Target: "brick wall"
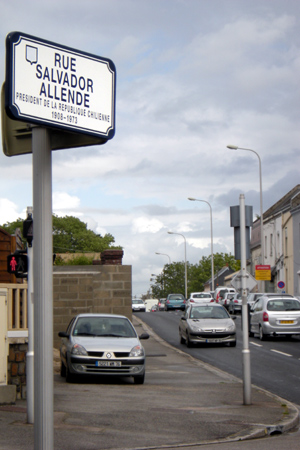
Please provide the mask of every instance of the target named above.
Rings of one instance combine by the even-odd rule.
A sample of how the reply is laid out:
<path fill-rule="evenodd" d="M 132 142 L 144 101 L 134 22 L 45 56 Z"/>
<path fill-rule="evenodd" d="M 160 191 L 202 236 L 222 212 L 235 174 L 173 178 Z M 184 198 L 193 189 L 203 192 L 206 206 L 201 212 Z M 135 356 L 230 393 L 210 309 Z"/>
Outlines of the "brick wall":
<path fill-rule="evenodd" d="M 53 299 L 54 313 L 53 317 L 54 327 L 54 347 L 59 348 L 60 344 L 59 331 L 65 331 L 69 322 L 74 315 L 82 313 L 102 313 L 121 314 L 127 316 L 131 321 L 132 313 L 132 279 L 131 266 L 121 265 L 94 265 L 92 266 L 55 266 L 53 269 Z"/>

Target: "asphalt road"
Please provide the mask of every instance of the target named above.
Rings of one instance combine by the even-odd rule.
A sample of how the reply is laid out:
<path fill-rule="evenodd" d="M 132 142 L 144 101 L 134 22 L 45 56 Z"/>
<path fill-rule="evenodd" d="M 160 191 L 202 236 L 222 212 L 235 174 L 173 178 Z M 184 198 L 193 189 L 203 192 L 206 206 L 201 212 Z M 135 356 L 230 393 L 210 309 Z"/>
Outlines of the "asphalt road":
<path fill-rule="evenodd" d="M 249 344 L 251 364 L 251 383 L 294 403 L 300 406 L 300 381 L 299 377 L 300 369 L 300 338 L 294 338 L 289 339 L 283 338 L 272 338 L 266 341 L 260 341 L 257 336 L 249 339 Z M 173 311 L 171 312 L 137 313 L 140 318 L 147 324 L 162 338 L 170 344 L 188 353 L 202 361 L 219 368 L 242 379 L 243 375 L 242 358 L 243 340 L 241 326 L 241 316 L 237 315 L 236 323 L 237 329 L 237 345 L 235 348 L 225 347 L 217 344 L 208 346 L 204 344 L 188 349 L 185 344 L 180 344 L 178 326 L 182 311 Z"/>

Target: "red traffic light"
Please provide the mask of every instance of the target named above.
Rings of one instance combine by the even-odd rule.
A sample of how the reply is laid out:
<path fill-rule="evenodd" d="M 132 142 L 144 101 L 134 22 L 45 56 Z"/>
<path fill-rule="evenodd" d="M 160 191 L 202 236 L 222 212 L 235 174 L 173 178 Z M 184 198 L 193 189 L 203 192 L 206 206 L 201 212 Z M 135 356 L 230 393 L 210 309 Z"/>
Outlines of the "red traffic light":
<path fill-rule="evenodd" d="M 7 270 L 8 272 L 13 274 L 16 276 L 27 273 L 28 271 L 28 262 L 27 255 L 25 254 L 12 254 L 7 257 Z"/>

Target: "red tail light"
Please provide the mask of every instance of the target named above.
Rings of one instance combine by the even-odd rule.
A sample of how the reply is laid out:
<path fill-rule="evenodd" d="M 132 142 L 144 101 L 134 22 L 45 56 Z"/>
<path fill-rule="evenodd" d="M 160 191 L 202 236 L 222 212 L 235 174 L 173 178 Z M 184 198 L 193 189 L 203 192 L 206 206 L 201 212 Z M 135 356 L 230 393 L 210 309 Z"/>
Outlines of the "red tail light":
<path fill-rule="evenodd" d="M 263 314 L 263 320 L 264 322 L 268 322 L 269 321 L 268 314 L 269 313 L 265 312 Z"/>
<path fill-rule="evenodd" d="M 210 302 L 214 302 L 214 299 L 211 299 Z"/>
<path fill-rule="evenodd" d="M 189 301 L 192 303 L 196 302 L 192 299 Z"/>
<path fill-rule="evenodd" d="M 234 300 L 234 303 L 238 303 L 238 300 Z"/>
<path fill-rule="evenodd" d="M 184 299 L 183 303 L 186 303 L 186 299 Z"/>
<path fill-rule="evenodd" d="M 165 302 L 169 304 L 171 302 L 168 300 Z"/>

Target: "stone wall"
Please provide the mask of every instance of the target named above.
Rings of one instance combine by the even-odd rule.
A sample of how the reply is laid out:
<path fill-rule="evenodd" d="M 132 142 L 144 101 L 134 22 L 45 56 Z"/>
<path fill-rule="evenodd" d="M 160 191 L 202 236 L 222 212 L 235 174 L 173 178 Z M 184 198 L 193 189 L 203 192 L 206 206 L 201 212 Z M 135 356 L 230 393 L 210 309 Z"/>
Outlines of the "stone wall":
<path fill-rule="evenodd" d="M 95 265 L 91 266 L 54 266 L 53 271 L 53 299 L 54 313 L 53 317 L 54 325 L 54 347 L 59 348 L 60 344 L 59 331 L 65 331 L 70 321 L 73 316 L 82 313 L 105 313 L 126 315 L 131 321 L 132 313 L 132 277 L 131 266 L 121 265 Z"/>
<path fill-rule="evenodd" d="M 16 395 L 17 399 L 26 399 L 26 355 L 28 348 L 28 343 L 23 343 L 21 344 L 10 344 L 9 348 L 8 365 L 8 384 L 15 385 L 16 387 Z"/>

